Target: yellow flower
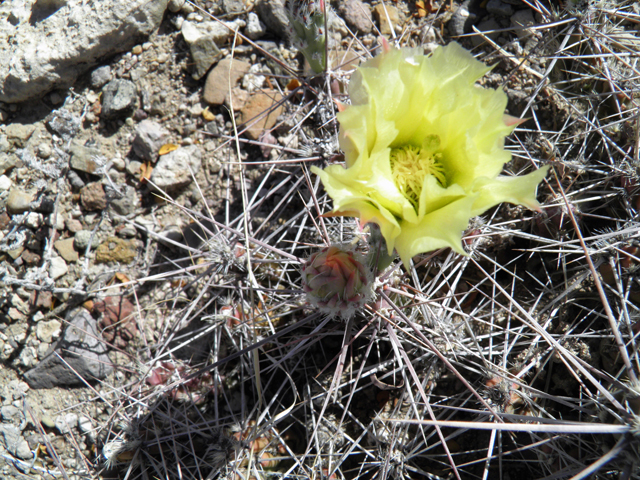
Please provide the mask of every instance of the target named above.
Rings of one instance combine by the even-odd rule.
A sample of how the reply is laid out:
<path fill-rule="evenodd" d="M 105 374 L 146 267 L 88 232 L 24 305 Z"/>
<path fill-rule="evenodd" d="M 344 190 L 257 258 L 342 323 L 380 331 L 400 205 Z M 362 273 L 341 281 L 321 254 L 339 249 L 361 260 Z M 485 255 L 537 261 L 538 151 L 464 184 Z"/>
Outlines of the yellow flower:
<path fill-rule="evenodd" d="M 547 167 L 520 177 L 498 175 L 512 156 L 504 148 L 504 138 L 515 128 L 516 120 L 504 114 L 508 98 L 504 92 L 475 86 L 475 82 L 490 70 L 455 42 L 435 50 L 431 56 L 425 56 L 417 49 L 406 48 L 387 51 L 366 62 L 353 74 L 349 87 L 351 105 L 337 116 L 340 126 L 340 145 L 345 154 L 346 167 L 332 165 L 323 170 L 313 167 L 334 203 L 333 215 L 358 217 L 362 224 L 370 222 L 378 224 L 390 254 L 396 249 L 405 266 L 417 254 L 449 246 L 462 255 L 461 235 L 471 218 L 502 202 L 521 204 L 533 209 L 539 209 L 535 196 L 537 186 L 547 173 Z"/>

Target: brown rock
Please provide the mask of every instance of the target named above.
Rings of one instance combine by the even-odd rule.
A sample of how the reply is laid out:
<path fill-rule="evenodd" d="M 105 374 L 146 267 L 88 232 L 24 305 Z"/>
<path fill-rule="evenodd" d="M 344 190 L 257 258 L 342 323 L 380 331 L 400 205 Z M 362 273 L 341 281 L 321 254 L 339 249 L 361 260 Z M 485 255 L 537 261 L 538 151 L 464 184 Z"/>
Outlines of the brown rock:
<path fill-rule="evenodd" d="M 72 237 L 63 240 L 59 240 L 54 243 L 54 246 L 60 255 L 65 261 L 70 262 L 74 262 L 78 260 L 79 256 L 73 247 L 74 243 L 74 238 Z"/>
<path fill-rule="evenodd" d="M 372 31 L 373 27 L 373 22 L 369 6 L 365 4 L 360 0 L 344 0 L 346 1 L 340 2 L 339 11 L 347 24 L 354 30 L 363 33 L 368 33 Z"/>
<path fill-rule="evenodd" d="M 131 263 L 136 257 L 137 252 L 135 240 L 126 240 L 116 237 L 109 237 L 97 248 L 95 261 L 99 263 L 115 262 L 122 263 Z"/>
<path fill-rule="evenodd" d="M 135 311 L 134 305 L 127 299 L 123 297 L 113 297 L 109 296 L 102 301 L 95 302 L 93 310 L 101 313 L 102 317 L 99 324 L 102 330 L 102 335 L 107 341 L 112 343 L 119 348 L 124 348 L 128 342 L 139 334 L 134 315 Z"/>
<path fill-rule="evenodd" d="M 22 260 L 28 265 L 35 265 L 39 264 L 41 260 L 41 256 L 30 250 L 26 249 L 22 252 L 21 256 Z"/>
<path fill-rule="evenodd" d="M 218 63 L 209 73 L 207 77 L 204 89 L 203 98 L 207 103 L 214 105 L 222 105 L 229 92 L 229 84 L 233 88 L 249 69 L 251 65 L 249 63 L 235 59 L 225 58 Z"/>
<path fill-rule="evenodd" d="M 15 249 L 4 252 L 8 255 L 14 260 L 15 260 L 21 256 L 25 249 L 23 246 L 20 246 Z"/>
<path fill-rule="evenodd" d="M 244 107 L 251 95 L 250 93 L 240 87 L 234 87 L 231 92 L 231 95 L 227 95 L 225 98 L 224 103 L 231 111 L 232 106 L 234 111 L 241 111 Z M 230 102 L 233 101 L 233 104 Z"/>
<path fill-rule="evenodd" d="M 242 109 L 239 122 L 244 127 L 248 127 L 245 133 L 247 137 L 253 140 L 257 140 L 264 130 L 272 128 L 275 124 L 278 116 L 284 112 L 284 107 L 277 103 L 282 100 L 282 96 L 279 92 L 272 90 L 256 92 L 247 102 Z"/>
<path fill-rule="evenodd" d="M 31 136 L 35 130 L 35 125 L 29 124 L 14 123 L 7 126 L 5 130 L 5 133 L 9 141 L 19 147 L 23 147 L 24 145 Z"/>
<path fill-rule="evenodd" d="M 31 296 L 30 301 L 32 308 L 36 308 L 50 309 L 52 306 L 53 295 L 51 292 L 41 291 L 34 291 Z"/>
<path fill-rule="evenodd" d="M 2 212 L 1 214 L 0 212 L 0 230 L 2 230 L 6 228 L 9 224 L 11 220 L 11 218 L 6 212 Z"/>
<path fill-rule="evenodd" d="M 6 209 L 9 214 L 19 214 L 24 212 L 30 209 L 31 202 L 33 201 L 33 195 L 29 194 L 18 188 L 12 188 L 7 198 L 6 205 Z"/>
<path fill-rule="evenodd" d="M 106 195 L 103 187 L 100 182 L 95 182 L 88 184 L 80 190 L 81 202 L 85 210 L 91 211 L 98 210 L 103 210 L 107 205 Z"/>
<path fill-rule="evenodd" d="M 384 35 L 391 35 L 393 29 L 398 25 L 400 25 L 401 21 L 397 8 L 387 4 L 379 4 L 374 7 L 374 16 L 379 24 L 381 33 Z M 391 25 L 388 23 L 390 19 Z"/>
<path fill-rule="evenodd" d="M 65 222 L 66 227 L 69 232 L 73 233 L 77 233 L 78 231 L 83 230 L 83 226 L 81 222 L 76 219 L 72 218 L 67 218 Z"/>

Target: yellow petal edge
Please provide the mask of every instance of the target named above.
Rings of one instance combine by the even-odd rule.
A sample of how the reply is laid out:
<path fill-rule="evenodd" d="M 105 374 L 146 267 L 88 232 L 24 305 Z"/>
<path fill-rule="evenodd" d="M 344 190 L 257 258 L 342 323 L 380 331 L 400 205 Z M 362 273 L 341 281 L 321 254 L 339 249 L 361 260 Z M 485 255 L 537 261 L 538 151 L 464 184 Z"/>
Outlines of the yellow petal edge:
<path fill-rule="evenodd" d="M 406 48 L 390 50 L 364 63 L 352 76 L 349 87 L 351 105 L 338 115 L 340 145 L 345 154 L 346 167 L 332 164 L 323 170 L 312 166 L 334 203 L 332 215 L 357 216 L 362 224 L 372 222 L 379 226 L 391 255 L 394 247 L 408 269 L 412 256 L 447 246 L 461 254 L 466 254 L 461 245 L 461 236 L 471 218 L 502 202 L 507 202 L 537 209 L 536 188 L 548 172 L 547 166 L 523 176 L 501 176 L 501 171 L 512 155 L 504 148 L 504 139 L 518 124 L 504 115 L 508 97 L 503 91 L 481 88 L 474 83 L 490 69 L 455 42 L 424 56 L 419 49 Z"/>

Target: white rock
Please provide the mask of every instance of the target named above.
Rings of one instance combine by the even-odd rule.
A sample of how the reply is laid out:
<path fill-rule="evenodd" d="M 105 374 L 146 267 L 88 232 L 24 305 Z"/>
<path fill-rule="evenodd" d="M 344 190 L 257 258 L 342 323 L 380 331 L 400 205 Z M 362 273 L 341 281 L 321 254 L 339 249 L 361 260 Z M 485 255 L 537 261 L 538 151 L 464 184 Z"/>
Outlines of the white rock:
<path fill-rule="evenodd" d="M 52 279 L 55 280 L 65 275 L 68 271 L 68 267 L 65 261 L 60 257 L 55 257 L 51 259 L 49 272 Z"/>
<path fill-rule="evenodd" d="M 204 35 L 204 32 L 201 31 L 201 26 L 189 21 L 182 21 L 181 31 L 182 35 L 186 43 L 190 45 Z"/>
<path fill-rule="evenodd" d="M 244 27 L 246 23 L 242 20 L 238 19 L 232 22 L 223 22 L 223 23 L 212 21 L 196 22 L 185 20 L 181 26 L 181 32 L 186 43 L 190 45 L 197 41 L 200 38 L 204 36 L 212 38 L 215 43 L 219 45 L 223 44 L 233 36 L 233 32 Z"/>
<path fill-rule="evenodd" d="M 248 17 L 247 24 L 245 30 L 245 34 L 249 39 L 255 40 L 260 38 L 265 35 L 267 30 L 265 25 L 260 21 L 258 15 L 253 12 L 249 12 Z"/>
<path fill-rule="evenodd" d="M 81 415 L 78 419 L 78 427 L 83 434 L 86 434 L 91 432 L 93 428 L 92 422 L 91 421 L 88 417 L 84 416 Z"/>
<path fill-rule="evenodd" d="M 422 30 L 421 35 L 421 41 L 423 44 L 426 43 L 432 43 L 436 42 L 436 32 L 435 28 L 431 25 L 425 25 Z"/>
<path fill-rule="evenodd" d="M 57 320 L 50 320 L 52 321 L 40 322 L 37 324 L 36 333 L 37 338 L 41 341 L 46 343 L 50 343 L 60 335 L 61 329 L 61 322 Z"/>
<path fill-rule="evenodd" d="M 151 175 L 150 180 L 156 186 L 164 190 L 169 190 L 186 186 L 193 181 L 192 172 L 194 176 L 200 169 L 202 158 L 201 152 L 197 146 L 193 145 L 184 148 L 180 148 L 168 154 L 161 156 Z"/>
<path fill-rule="evenodd" d="M 35 230 L 42 226 L 43 222 L 43 215 L 39 213 L 35 212 L 31 212 L 26 215 L 24 221 L 24 225 Z"/>
<path fill-rule="evenodd" d="M 111 57 L 116 53 L 129 50 L 143 36 L 148 35 L 157 29 L 163 17 L 168 0 L 102 0 L 98 1 L 66 0 L 65 5 L 52 13 L 47 10 L 47 2 L 37 2 L 21 0 L 6 0 L 0 4 L 0 39 L 0 58 L 5 59 L 0 64 L 0 101 L 13 104 L 44 95 L 54 88 L 61 88 L 72 84 L 78 76 L 95 65 L 95 59 Z"/>
<path fill-rule="evenodd" d="M 265 74 L 264 76 L 259 74 L 262 73 L 262 66 L 258 64 L 255 64 L 250 67 L 248 72 L 244 76 L 242 80 L 242 88 L 248 92 L 252 92 L 257 90 L 261 88 L 266 78 Z"/>
<path fill-rule="evenodd" d="M 12 185 L 12 180 L 5 175 L 1 175 L 3 176 L 0 176 L 0 192 L 9 190 Z"/>
<path fill-rule="evenodd" d="M 68 413 L 64 415 L 60 415 L 56 418 L 55 423 L 57 429 L 61 434 L 65 434 L 70 432 L 74 428 L 78 425 L 78 415 L 73 413 Z"/>

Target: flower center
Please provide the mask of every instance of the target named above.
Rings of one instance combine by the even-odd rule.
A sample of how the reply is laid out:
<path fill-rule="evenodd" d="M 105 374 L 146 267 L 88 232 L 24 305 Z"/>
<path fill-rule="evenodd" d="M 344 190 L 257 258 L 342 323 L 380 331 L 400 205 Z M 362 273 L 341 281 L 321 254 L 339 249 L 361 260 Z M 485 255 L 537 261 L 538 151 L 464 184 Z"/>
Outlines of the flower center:
<path fill-rule="evenodd" d="M 442 153 L 436 153 L 435 149 L 439 146 L 439 139 L 434 136 L 426 141 L 422 148 L 412 146 L 408 146 L 391 150 L 390 158 L 392 175 L 395 184 L 403 195 L 411 202 L 417 211 L 423 184 L 427 175 L 433 175 L 442 187 L 446 187 L 446 180 L 444 168 L 440 161 L 442 156 Z"/>

